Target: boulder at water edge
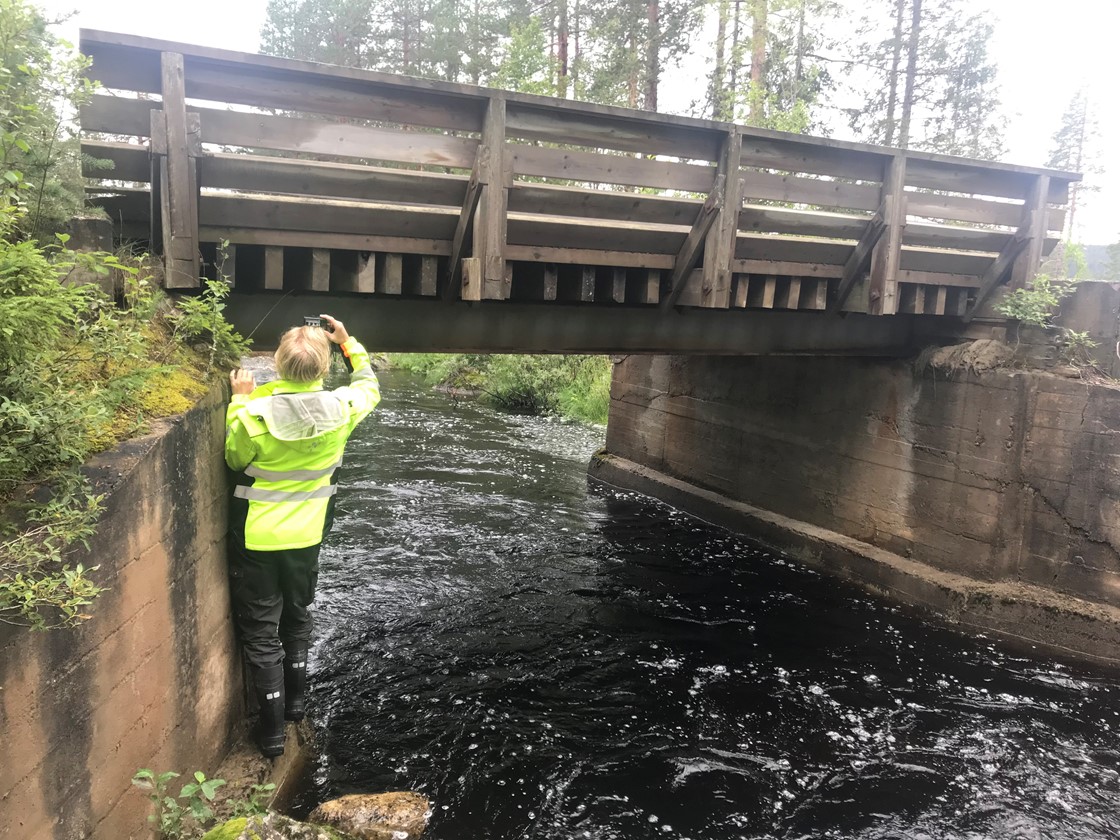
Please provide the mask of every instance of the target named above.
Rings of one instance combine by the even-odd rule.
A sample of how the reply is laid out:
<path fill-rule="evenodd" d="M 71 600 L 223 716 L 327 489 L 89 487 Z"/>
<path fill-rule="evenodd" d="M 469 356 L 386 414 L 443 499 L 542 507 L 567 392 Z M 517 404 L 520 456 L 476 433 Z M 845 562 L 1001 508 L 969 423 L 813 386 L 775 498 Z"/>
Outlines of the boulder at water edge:
<path fill-rule="evenodd" d="M 309 818 L 311 822 L 329 825 L 359 840 L 413 840 L 421 835 L 426 827 L 430 813 L 430 804 L 426 798 L 413 792 L 394 792 L 390 793 L 363 795 L 359 794 L 346 796 L 323 803 L 312 812 Z"/>
<path fill-rule="evenodd" d="M 346 835 L 327 826 L 316 826 L 299 822 L 270 811 L 267 815 L 232 819 L 208 832 L 201 840 L 353 840 Z"/>

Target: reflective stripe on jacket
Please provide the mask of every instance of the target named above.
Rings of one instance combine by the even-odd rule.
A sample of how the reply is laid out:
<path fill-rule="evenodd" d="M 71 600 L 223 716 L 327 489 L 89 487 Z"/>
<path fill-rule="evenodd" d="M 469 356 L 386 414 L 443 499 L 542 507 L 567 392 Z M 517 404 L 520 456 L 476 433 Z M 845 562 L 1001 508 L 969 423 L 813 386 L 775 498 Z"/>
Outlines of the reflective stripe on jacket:
<path fill-rule="evenodd" d="M 341 464 L 345 443 L 355 427 L 380 401 L 379 385 L 364 348 L 352 337 L 341 346 L 352 368 L 349 386 L 325 392 L 322 382 L 298 383 L 279 380 L 259 386 L 250 395 L 233 395 L 227 411 L 225 451 L 226 464 L 238 473 L 233 494 L 230 528 L 248 549 L 269 551 L 309 547 L 320 542 L 331 524 L 335 491 L 334 473 Z"/>

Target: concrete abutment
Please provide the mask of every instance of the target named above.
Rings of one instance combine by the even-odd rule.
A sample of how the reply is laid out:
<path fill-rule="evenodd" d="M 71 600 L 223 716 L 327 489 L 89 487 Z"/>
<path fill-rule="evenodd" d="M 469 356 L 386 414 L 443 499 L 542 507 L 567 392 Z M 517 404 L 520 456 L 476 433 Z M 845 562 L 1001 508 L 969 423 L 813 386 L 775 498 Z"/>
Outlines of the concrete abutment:
<path fill-rule="evenodd" d="M 916 374 L 908 362 L 881 359 L 782 357 L 629 356 L 615 366 L 606 453 L 593 459 L 589 474 L 616 485 L 646 493 L 712 521 L 763 539 L 813 564 L 898 601 L 926 607 L 959 624 L 1102 662 L 1120 664 L 1120 389 L 1040 372 L 1001 370 L 943 378 Z"/>

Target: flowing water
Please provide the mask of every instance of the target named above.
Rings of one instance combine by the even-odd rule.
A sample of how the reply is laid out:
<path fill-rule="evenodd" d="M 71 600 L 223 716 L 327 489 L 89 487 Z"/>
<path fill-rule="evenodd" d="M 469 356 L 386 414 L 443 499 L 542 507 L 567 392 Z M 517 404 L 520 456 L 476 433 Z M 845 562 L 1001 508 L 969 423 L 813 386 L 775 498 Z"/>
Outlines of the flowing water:
<path fill-rule="evenodd" d="M 414 789 L 433 800 L 430 840 L 637 840 L 641 838 L 1110 838 L 1120 836 L 1120 678 L 1031 656 L 921 620 L 751 543 L 646 498 L 587 483 L 586 465 L 603 432 L 546 419 L 511 416 L 435 393 L 405 375 L 383 375 L 385 402 L 352 438 L 343 470 L 336 527 L 324 549 L 312 662 L 312 710 L 323 750 L 311 793 L 317 800 L 354 792 Z"/>

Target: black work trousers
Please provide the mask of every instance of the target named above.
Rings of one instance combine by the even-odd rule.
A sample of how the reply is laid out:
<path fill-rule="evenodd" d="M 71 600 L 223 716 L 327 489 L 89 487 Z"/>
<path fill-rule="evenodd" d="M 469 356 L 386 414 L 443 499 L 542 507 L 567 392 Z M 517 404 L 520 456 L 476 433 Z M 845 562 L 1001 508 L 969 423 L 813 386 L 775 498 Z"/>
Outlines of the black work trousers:
<path fill-rule="evenodd" d="M 266 668 L 281 665 L 284 659 L 283 642 L 309 641 L 312 627 L 312 619 L 309 607 L 313 599 L 317 582 L 320 545 L 297 549 L 262 551 L 248 549 L 235 538 L 230 540 L 229 565 L 231 596 L 235 625 L 249 665 L 254 668 Z"/>

